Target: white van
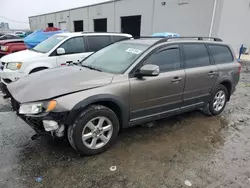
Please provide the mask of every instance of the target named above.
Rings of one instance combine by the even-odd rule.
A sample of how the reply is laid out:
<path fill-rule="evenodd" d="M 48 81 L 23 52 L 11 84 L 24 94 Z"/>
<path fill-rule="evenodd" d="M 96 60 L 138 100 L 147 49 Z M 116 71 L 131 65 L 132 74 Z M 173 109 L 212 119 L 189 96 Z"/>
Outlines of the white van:
<path fill-rule="evenodd" d="M 2 64 L 2 68 L 0 67 L 0 73 L 1 81 L 5 84 L 7 84 L 17 80 L 21 77 L 25 76 L 32 73 L 46 69 L 62 66 L 66 65 L 73 62 L 78 62 L 82 60 L 94 52 L 112 43 L 123 39 L 133 37 L 129 34 L 115 33 L 84 33 L 61 33 L 53 36 L 44 41 L 32 49 L 22 51 L 18 52 L 5 56 L 0 59 L 0 65 Z"/>

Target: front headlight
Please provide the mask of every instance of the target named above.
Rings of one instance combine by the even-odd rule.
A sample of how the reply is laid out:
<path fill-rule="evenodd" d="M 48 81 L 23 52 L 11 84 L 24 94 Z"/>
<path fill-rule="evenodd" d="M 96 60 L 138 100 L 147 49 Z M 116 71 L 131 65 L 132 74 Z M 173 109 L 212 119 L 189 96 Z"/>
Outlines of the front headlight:
<path fill-rule="evenodd" d="M 10 62 L 12 63 L 7 63 L 6 69 L 15 70 L 17 70 L 21 68 L 22 64 L 21 62 Z"/>
<path fill-rule="evenodd" d="M 23 104 L 22 104 L 19 109 L 19 114 L 24 114 L 31 115 L 38 114 L 44 112 L 49 112 L 53 110 L 54 110 L 57 105 L 57 101 L 53 100 L 49 101 L 37 103 Z"/>
<path fill-rule="evenodd" d="M 1 51 L 7 52 L 9 47 L 7 46 L 1 46 Z"/>

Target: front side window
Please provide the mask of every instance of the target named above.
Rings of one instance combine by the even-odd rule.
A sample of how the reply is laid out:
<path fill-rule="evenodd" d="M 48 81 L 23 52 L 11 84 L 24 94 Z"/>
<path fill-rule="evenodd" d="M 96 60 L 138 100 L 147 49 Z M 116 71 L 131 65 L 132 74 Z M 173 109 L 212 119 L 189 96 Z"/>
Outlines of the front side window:
<path fill-rule="evenodd" d="M 183 44 L 183 48 L 185 57 L 185 68 L 190 68 L 201 67 L 210 65 L 210 60 L 208 52 L 206 46 L 203 44 Z"/>
<path fill-rule="evenodd" d="M 60 48 L 64 48 L 65 49 L 65 53 L 68 54 L 81 53 L 85 52 L 84 41 L 83 37 L 74 37 L 76 38 L 72 38 L 68 40 L 60 46 Z"/>
<path fill-rule="evenodd" d="M 83 65 L 98 69 L 104 72 L 119 74 L 121 74 L 125 72 L 134 62 L 143 52 L 149 48 L 149 45 L 140 44 L 125 42 L 119 42 L 111 45 L 100 50 L 92 55 L 82 62 Z"/>
<path fill-rule="evenodd" d="M 227 46 L 217 45 L 208 45 L 211 53 L 216 64 L 220 64 L 233 62 L 233 58 L 232 54 L 230 50 Z"/>
<path fill-rule="evenodd" d="M 173 48 L 169 47 L 169 48 L 157 51 L 157 52 L 149 57 L 144 64 L 151 64 L 158 65 L 160 69 L 160 72 L 165 72 L 170 71 L 177 70 L 181 68 L 180 57 L 180 52 L 179 48 Z"/>
<path fill-rule="evenodd" d="M 89 50 L 87 51 L 91 52 L 95 52 L 107 46 L 112 43 L 111 40 L 110 36 L 106 35 L 108 36 L 87 36 L 88 40 Z"/>
<path fill-rule="evenodd" d="M 32 49 L 32 50 L 42 53 L 46 53 L 53 49 L 53 48 L 61 42 L 67 37 L 65 36 L 55 35 L 51 37 L 42 42 Z"/>

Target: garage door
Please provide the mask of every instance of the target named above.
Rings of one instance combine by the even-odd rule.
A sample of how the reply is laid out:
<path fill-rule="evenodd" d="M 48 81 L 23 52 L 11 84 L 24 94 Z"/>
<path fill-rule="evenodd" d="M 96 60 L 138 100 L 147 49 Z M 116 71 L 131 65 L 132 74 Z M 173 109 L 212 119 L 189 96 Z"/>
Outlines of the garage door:
<path fill-rule="evenodd" d="M 67 29 L 67 25 L 66 22 L 59 22 L 59 28 L 63 30 L 66 30 Z"/>

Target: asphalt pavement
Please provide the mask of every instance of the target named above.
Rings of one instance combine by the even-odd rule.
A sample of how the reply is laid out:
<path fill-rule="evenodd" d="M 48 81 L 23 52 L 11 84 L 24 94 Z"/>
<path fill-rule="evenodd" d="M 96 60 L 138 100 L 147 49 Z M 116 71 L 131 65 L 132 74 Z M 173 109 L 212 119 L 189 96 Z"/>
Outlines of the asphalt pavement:
<path fill-rule="evenodd" d="M 122 188 L 126 187 L 133 188 L 177 188 L 186 187 L 223 188 L 250 187 L 250 70 L 250 63 L 245 62 L 243 68 L 240 82 L 235 93 L 223 114 L 217 117 L 209 117 L 198 111 L 188 113 L 157 121 L 155 126 L 149 128 L 140 126 L 124 130 L 119 136 L 117 143 L 108 151 L 100 155 L 89 157 L 82 157 L 75 153 L 68 143 L 50 138 L 44 137 L 34 141 L 30 139 L 35 132 L 12 112 L 8 100 L 4 100 L 0 96 L 0 188 L 24 188 L 28 187 L 37 188 L 43 187 L 48 188 L 72 188 L 93 188 L 103 187 L 108 188 Z"/>

